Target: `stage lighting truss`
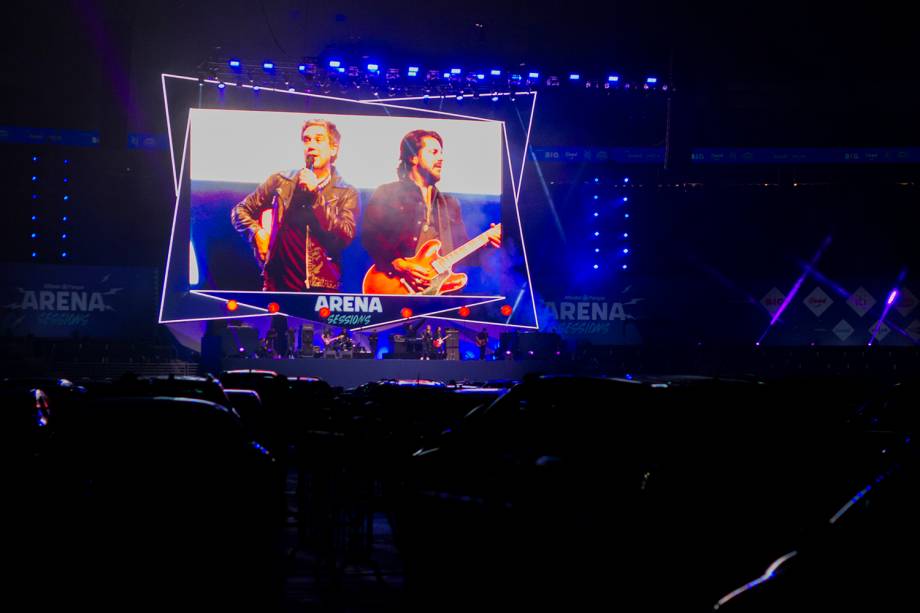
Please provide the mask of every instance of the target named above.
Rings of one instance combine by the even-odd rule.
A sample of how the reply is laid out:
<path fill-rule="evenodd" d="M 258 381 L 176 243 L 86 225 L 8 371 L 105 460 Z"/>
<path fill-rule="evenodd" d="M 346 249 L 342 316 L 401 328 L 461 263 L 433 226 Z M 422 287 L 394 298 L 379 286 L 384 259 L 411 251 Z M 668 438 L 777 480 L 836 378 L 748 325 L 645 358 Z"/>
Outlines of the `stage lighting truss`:
<path fill-rule="evenodd" d="M 510 69 L 492 67 L 472 69 L 453 67 L 440 68 L 422 67 L 416 64 L 404 66 L 387 66 L 378 62 L 350 63 L 340 58 L 321 60 L 317 58 L 304 58 L 296 62 L 252 58 L 248 59 L 232 56 L 204 62 L 199 66 L 199 79 L 209 79 L 231 84 L 244 82 L 255 87 L 281 89 L 364 99 L 368 91 L 375 92 L 379 98 L 429 95 L 446 97 L 492 95 L 496 92 L 511 94 L 524 91 L 531 92 L 552 88 L 594 90 L 610 95 L 619 92 L 623 94 L 666 94 L 674 90 L 672 84 L 658 77 L 629 77 L 610 72 L 595 74 L 577 70 L 559 71 L 554 74 L 521 66 Z"/>

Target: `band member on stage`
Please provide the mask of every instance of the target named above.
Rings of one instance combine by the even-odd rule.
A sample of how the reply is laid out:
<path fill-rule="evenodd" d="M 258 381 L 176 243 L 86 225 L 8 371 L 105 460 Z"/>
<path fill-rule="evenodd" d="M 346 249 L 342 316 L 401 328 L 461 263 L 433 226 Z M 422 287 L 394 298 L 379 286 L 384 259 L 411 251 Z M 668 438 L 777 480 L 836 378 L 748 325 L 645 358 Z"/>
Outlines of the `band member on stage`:
<path fill-rule="evenodd" d="M 444 336 L 441 326 L 437 326 L 434 335 L 433 345 L 435 358 L 436 357 L 440 359 L 444 357 L 446 353 L 446 336 Z"/>
<path fill-rule="evenodd" d="M 333 354 L 339 358 L 342 349 L 351 349 L 351 340 L 346 329 L 342 328 L 338 334 L 334 334 L 331 328 L 327 326 L 323 329 L 322 338 L 324 345 L 324 355 L 328 357 Z"/>
<path fill-rule="evenodd" d="M 421 337 L 422 355 L 421 359 L 426 360 L 430 360 L 434 353 L 433 340 L 431 325 L 428 323 Z"/>
<path fill-rule="evenodd" d="M 364 293 L 419 293 L 427 290 L 437 275 L 430 265 L 421 262 L 420 248 L 432 239 L 440 240 L 440 254 L 445 255 L 467 242 L 468 237 L 457 198 L 438 191 L 437 184 L 441 179 L 444 156 L 444 140 L 436 131 L 416 130 L 405 135 L 400 143 L 398 181 L 377 187 L 366 208 L 362 226 L 362 243 L 375 264 L 364 279 Z M 441 293 L 460 290 L 467 282 L 467 275 L 461 273 L 452 275 L 435 293 Z M 495 247 L 501 246 L 501 228 L 492 224 L 494 231 L 489 234 L 488 243 Z M 386 281 L 395 278 L 392 289 Z"/>
<path fill-rule="evenodd" d="M 476 336 L 476 344 L 479 349 L 479 359 L 484 360 L 486 356 L 486 352 L 488 340 L 488 333 L 484 327 Z"/>
<path fill-rule="evenodd" d="M 373 359 L 376 359 L 378 346 L 378 333 L 376 330 L 372 330 L 368 337 L 369 346 L 371 354 Z"/>
<path fill-rule="evenodd" d="M 234 227 L 248 238 L 263 272 L 263 291 L 311 291 L 334 292 L 340 290 L 342 252 L 354 239 L 359 209 L 358 190 L 344 182 L 334 166 L 340 148 L 340 133 L 332 122 L 312 118 L 301 126 L 300 137 L 303 143 L 305 164 L 303 168 L 273 174 L 252 193 L 232 209 L 231 219 Z"/>

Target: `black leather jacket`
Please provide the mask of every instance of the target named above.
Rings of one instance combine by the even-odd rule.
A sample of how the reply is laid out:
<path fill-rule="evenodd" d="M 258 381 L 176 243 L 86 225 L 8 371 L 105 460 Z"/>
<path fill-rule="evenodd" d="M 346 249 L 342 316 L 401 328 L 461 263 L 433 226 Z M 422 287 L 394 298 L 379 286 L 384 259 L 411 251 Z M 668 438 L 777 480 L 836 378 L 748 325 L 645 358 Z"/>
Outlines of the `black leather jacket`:
<path fill-rule="evenodd" d="M 310 223 L 307 228 L 307 239 L 304 252 L 308 262 L 305 290 L 318 289 L 336 291 L 340 289 L 342 251 L 353 241 L 356 231 L 356 223 L 359 213 L 359 196 L 356 189 L 345 182 L 334 168 L 331 180 L 318 194 L 312 208 L 317 223 Z M 234 207 L 231 214 L 232 225 L 249 240 L 264 272 L 277 249 L 277 239 L 285 213 L 289 210 L 297 184 L 298 169 L 289 172 L 273 174 L 252 193 Z M 263 211 L 272 210 L 272 223 L 268 253 L 264 262 L 260 260 L 254 238 L 257 231 L 262 228 L 261 219 Z"/>

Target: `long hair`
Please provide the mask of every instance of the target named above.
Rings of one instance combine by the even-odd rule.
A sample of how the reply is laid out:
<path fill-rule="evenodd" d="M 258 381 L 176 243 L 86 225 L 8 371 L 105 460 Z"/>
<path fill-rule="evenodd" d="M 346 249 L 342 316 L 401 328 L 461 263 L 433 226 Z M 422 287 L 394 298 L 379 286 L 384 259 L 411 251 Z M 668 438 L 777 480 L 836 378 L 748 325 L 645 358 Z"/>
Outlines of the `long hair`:
<path fill-rule="evenodd" d="M 411 159 L 417 155 L 419 150 L 423 147 L 423 138 L 430 137 L 436 139 L 443 149 L 443 140 L 440 134 L 434 131 L 428 130 L 415 130 L 406 134 L 401 141 L 400 145 L 399 162 L 397 170 L 397 174 L 400 179 L 406 179 L 412 166 Z"/>

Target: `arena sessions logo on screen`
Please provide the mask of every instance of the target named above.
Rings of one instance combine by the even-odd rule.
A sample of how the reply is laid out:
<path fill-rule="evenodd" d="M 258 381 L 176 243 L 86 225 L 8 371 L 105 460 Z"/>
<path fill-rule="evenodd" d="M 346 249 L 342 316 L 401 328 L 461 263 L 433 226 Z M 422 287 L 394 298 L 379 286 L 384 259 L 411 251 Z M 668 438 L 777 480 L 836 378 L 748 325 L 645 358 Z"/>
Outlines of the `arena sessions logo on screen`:
<path fill-rule="evenodd" d="M 334 325 L 366 325 L 371 323 L 371 314 L 383 312 L 382 304 L 379 297 L 357 296 L 328 296 L 322 295 L 318 297 L 314 308 L 317 312 L 324 308 L 329 309 L 330 313 L 327 322 Z"/>

